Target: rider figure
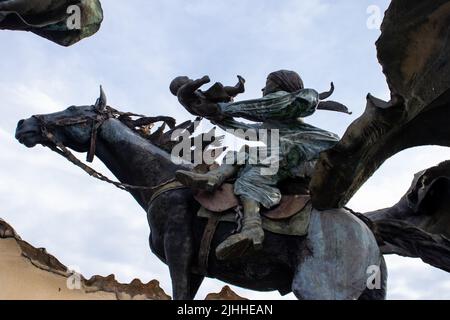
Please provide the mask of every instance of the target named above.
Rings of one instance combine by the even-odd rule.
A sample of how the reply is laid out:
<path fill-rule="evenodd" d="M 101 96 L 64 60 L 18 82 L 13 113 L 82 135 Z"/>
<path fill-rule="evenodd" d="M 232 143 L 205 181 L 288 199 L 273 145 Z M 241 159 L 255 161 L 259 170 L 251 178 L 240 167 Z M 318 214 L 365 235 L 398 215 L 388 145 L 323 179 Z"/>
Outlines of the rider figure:
<path fill-rule="evenodd" d="M 244 210 L 244 215 L 241 232 L 230 236 L 216 248 L 216 254 L 219 259 L 237 258 L 252 250 L 261 248 L 264 240 L 264 235 L 260 213 L 260 205 L 270 209 L 281 201 L 281 193 L 277 186 L 280 181 L 289 178 L 306 178 L 310 177 L 319 153 L 335 145 L 339 139 L 337 135 L 304 123 L 300 118 L 312 115 L 316 110 L 320 100 L 318 92 L 312 89 L 304 89 L 303 82 L 297 72 L 282 70 L 269 74 L 263 93 L 263 98 L 233 103 L 218 103 L 216 107 L 217 115 L 206 116 L 214 123 L 223 129 L 240 129 L 244 130 L 253 129 L 279 130 L 279 140 L 278 170 L 271 174 L 262 175 L 261 170 L 266 164 L 250 164 L 240 165 L 225 163 L 216 169 L 204 174 L 181 170 L 177 172 L 176 177 L 183 184 L 194 188 L 212 191 L 219 187 L 225 180 L 237 174 L 233 192 L 240 197 Z M 236 121 L 233 117 L 240 117 L 257 123 L 244 123 Z"/>

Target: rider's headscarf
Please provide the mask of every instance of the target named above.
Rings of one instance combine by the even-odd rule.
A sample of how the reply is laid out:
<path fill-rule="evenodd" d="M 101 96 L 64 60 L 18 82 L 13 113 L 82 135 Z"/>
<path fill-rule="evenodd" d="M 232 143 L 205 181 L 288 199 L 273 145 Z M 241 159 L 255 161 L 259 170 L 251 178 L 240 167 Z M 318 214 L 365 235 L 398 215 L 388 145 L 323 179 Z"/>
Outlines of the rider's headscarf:
<path fill-rule="evenodd" d="M 269 74 L 268 78 L 279 86 L 281 90 L 292 93 L 304 88 L 303 82 L 299 74 L 293 71 L 285 70 L 279 70 Z"/>

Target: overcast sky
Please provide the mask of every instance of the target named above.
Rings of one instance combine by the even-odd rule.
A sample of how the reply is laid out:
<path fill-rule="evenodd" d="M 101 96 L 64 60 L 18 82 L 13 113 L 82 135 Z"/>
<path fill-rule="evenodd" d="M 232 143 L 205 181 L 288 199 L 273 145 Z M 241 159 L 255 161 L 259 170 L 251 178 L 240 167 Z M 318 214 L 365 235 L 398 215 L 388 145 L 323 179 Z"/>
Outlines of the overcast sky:
<path fill-rule="evenodd" d="M 342 135 L 346 127 L 364 111 L 367 92 L 387 100 L 390 94 L 376 57 L 375 42 L 380 32 L 367 26 L 369 5 L 377 5 L 383 12 L 388 6 L 388 0 L 336 1 L 314 0 L 251 1 L 233 0 L 208 1 L 202 0 L 184 1 L 180 0 L 148 1 L 141 0 L 123 1 L 102 0 L 106 19 L 97 35 L 66 49 L 29 33 L 0 31 L 0 106 L 2 113 L 0 120 L 0 217 L 11 223 L 22 237 L 37 247 L 44 247 L 68 266 L 77 267 L 85 276 L 114 274 L 123 283 L 138 277 L 144 282 L 157 278 L 167 293 L 172 294 L 168 269 L 148 249 L 148 228 L 145 213 L 128 194 L 102 182 L 95 181 L 60 157 L 41 147 L 28 150 L 13 139 L 17 121 L 33 114 L 59 111 L 71 105 L 93 104 L 97 97 L 99 84 L 104 84 L 109 104 L 119 109 L 152 115 L 170 115 L 181 121 L 193 118 L 177 102 L 167 89 L 171 79 L 179 74 L 198 77 L 208 74 L 215 81 L 234 85 L 237 73 L 247 78 L 247 91 L 240 99 L 259 97 L 268 73 L 282 68 L 296 70 L 301 74 L 306 86 L 323 92 L 332 80 L 337 88 L 333 99 L 344 103 L 355 112 L 352 116 L 322 111 L 305 120 L 312 124 Z M 450 158 L 450 150 L 437 147 L 421 147 L 402 152 L 386 162 L 352 199 L 350 205 L 353 209 L 363 212 L 390 206 L 396 203 L 409 187 L 414 173 Z M 414 259 L 388 257 L 389 279 L 389 299 L 450 299 L 450 275 Z M 205 280 L 197 297 L 202 300 L 208 292 L 218 291 L 224 284 L 216 280 Z M 279 293 L 258 293 L 232 287 L 240 294 L 249 298 L 280 299 Z M 96 159 L 95 167 L 106 173 L 106 168 Z"/>

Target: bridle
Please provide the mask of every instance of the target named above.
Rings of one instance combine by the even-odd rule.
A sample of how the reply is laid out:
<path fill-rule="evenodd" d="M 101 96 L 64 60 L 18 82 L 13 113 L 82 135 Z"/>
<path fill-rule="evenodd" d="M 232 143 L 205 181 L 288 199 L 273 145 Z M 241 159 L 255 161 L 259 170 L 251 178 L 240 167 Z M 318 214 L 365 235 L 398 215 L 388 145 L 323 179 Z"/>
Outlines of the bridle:
<path fill-rule="evenodd" d="M 91 126 L 90 143 L 86 161 L 91 163 L 94 159 L 95 155 L 98 131 L 105 122 L 110 119 L 120 119 L 120 117 L 144 117 L 146 116 L 127 112 L 127 113 L 118 111 L 108 106 L 102 108 L 94 107 L 95 115 L 90 117 L 74 117 L 48 123 L 43 115 L 36 115 L 32 116 L 38 121 L 42 136 L 50 142 L 42 144 L 62 156 L 75 165 L 80 168 L 92 177 L 111 184 L 122 190 L 128 191 L 133 190 L 154 191 L 176 180 L 174 178 L 164 182 L 157 186 L 152 187 L 144 186 L 136 186 L 112 180 L 81 161 L 60 141 L 57 138 L 53 131 L 54 129 L 73 125 L 86 124 Z"/>
<path fill-rule="evenodd" d="M 42 135 L 46 138 L 51 142 L 59 147 L 62 144 L 58 142 L 55 136 L 51 131 L 59 127 L 64 127 L 73 125 L 86 124 L 90 123 L 91 127 L 91 134 L 90 145 L 86 161 L 92 163 L 94 159 L 96 148 L 97 133 L 99 128 L 102 126 L 105 121 L 112 118 L 116 118 L 111 108 L 105 109 L 104 111 L 100 111 L 95 108 L 95 115 L 90 117 L 82 116 L 84 117 L 76 117 L 68 118 L 61 120 L 54 121 L 50 123 L 45 120 L 45 116 L 41 115 L 37 115 L 31 116 L 38 121 Z"/>

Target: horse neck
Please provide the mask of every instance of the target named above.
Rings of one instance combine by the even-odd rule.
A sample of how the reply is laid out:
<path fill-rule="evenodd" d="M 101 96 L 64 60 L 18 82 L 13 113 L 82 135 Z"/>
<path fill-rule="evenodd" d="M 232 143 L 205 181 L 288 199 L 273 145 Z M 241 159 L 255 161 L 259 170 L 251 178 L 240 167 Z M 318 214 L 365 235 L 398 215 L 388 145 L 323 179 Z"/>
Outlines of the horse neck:
<path fill-rule="evenodd" d="M 116 119 L 110 119 L 103 124 L 99 131 L 97 144 L 96 155 L 108 168 L 116 177 L 120 182 L 133 185 L 142 186 L 154 187 L 174 178 L 175 171 L 179 169 L 185 169 L 190 166 L 181 166 L 173 163 L 169 154 L 143 138 Z M 143 209 L 147 210 L 148 203 L 153 193 L 151 190 L 134 190 L 130 192 Z"/>

